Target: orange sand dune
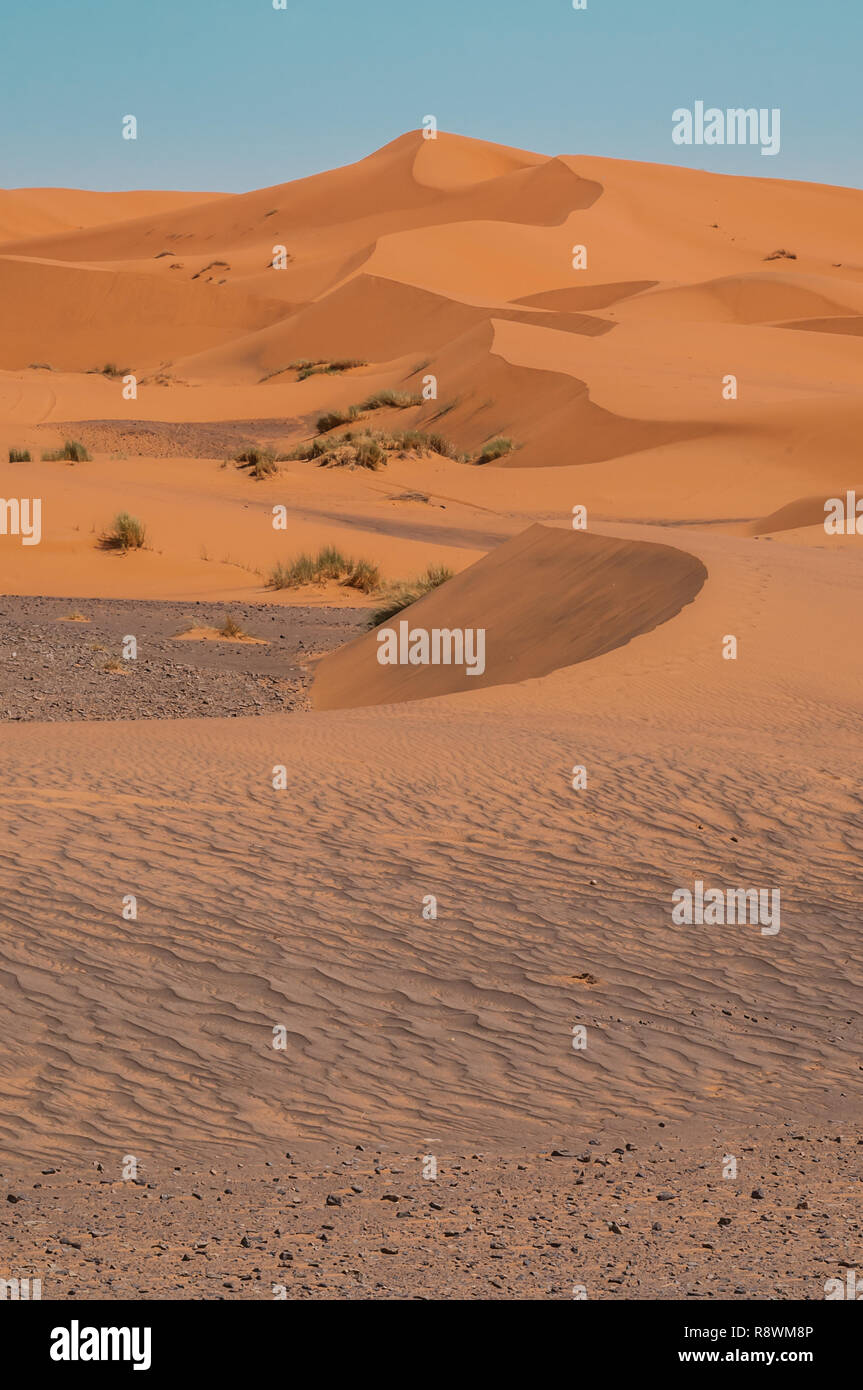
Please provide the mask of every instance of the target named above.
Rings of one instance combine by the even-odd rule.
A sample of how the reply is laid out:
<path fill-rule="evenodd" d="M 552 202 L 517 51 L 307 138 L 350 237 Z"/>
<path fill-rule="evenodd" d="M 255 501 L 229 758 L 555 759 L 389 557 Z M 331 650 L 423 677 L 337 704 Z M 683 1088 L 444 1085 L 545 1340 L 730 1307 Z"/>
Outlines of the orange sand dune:
<path fill-rule="evenodd" d="M 415 606 L 410 626 L 486 628 L 486 672 L 379 665 L 373 633 L 319 661 L 311 711 L 263 717 L 108 724 L 0 723 L 2 757 L 0 1138 L 4 1154 L 41 1160 L 190 1154 L 208 1167 L 226 1155 L 281 1160 L 298 1138 L 420 1148 L 432 1134 L 473 1145 L 586 1144 L 589 1126 L 708 1119 L 721 1155 L 728 1125 L 860 1119 L 860 734 L 863 658 L 858 632 L 863 539 L 824 536 L 823 500 L 859 483 L 863 406 L 863 192 L 581 156 L 548 157 L 445 134 L 433 142 L 412 131 L 350 167 L 235 196 L 45 194 L 18 189 L 0 199 L 0 271 L 0 494 L 42 501 L 42 543 L 0 533 L 1 585 L 33 677 L 56 656 L 35 595 L 374 607 L 379 599 L 331 584 L 276 591 L 265 587 L 271 567 L 328 544 L 378 567 L 383 586 L 445 564 L 456 576 Z M 394 446 L 379 471 L 291 460 L 258 481 L 232 464 L 240 436 L 282 453 L 315 433 L 318 416 L 387 387 L 416 394 L 431 375 L 437 398 L 367 413 L 359 428 L 417 428 L 447 436 L 452 454 Z M 671 893 L 694 882 L 781 891 L 782 929 L 678 927 L 671 919 Z M 146 526 L 147 548 L 126 554 L 99 548 L 99 533 L 123 510 Z M 84 373 L 106 363 L 167 370 L 124 403 L 117 382 Z M 365 365 L 299 382 L 290 362 L 359 357 Z M 95 441 L 90 462 L 41 460 L 68 433 Z M 495 434 L 511 437 L 514 451 L 481 468 L 462 460 Z M 2 669 L 19 702 L 25 679 L 11 654 Z M 177 641 L 180 659 L 229 653 Z M 587 507 L 588 531 L 572 532 L 573 506 Z M 138 896 L 138 921 L 122 918 L 125 893 Z M 572 1050 L 573 1025 L 588 1028 L 588 1050 Z M 272 269 L 273 245 L 287 246 L 287 269 Z M 273 1027 L 286 1030 L 288 1052 L 273 1050 Z M 59 662 L 74 695 L 78 671 Z"/>
<path fill-rule="evenodd" d="M 314 708 L 328 709 L 392 703 L 522 681 L 602 655 L 674 616 L 683 605 L 692 601 L 707 575 L 701 562 L 672 547 L 612 540 L 585 533 L 565 532 L 534 525 L 411 606 L 410 612 L 387 620 L 383 627 L 396 630 L 403 620 L 407 629 L 484 629 L 484 668 L 470 673 L 466 665 L 379 664 L 379 629 L 364 635 L 324 659 L 317 668 L 313 691 Z"/>
<path fill-rule="evenodd" d="M 124 193 L 99 192 L 60 188 L 22 188 L 18 189 L 0 189 L 0 243 L 48 237 L 86 228 L 121 222 L 140 217 L 149 217 L 211 201 L 217 194 L 137 190 Z"/>
<path fill-rule="evenodd" d="M 0 256 L 0 290 L 6 311 L 0 333 L 0 364 L 16 368 L 38 360 L 68 370 L 85 371 L 113 360 L 118 366 L 152 367 L 180 352 L 189 352 L 272 321 L 283 311 L 278 304 L 252 300 L 232 290 L 222 294 L 207 285 L 161 284 L 140 276 L 120 275 L 106 269 L 89 269 Z"/>
<path fill-rule="evenodd" d="M 858 313 L 863 313 L 863 283 L 810 276 L 765 271 L 744 276 L 727 277 L 697 285 L 649 290 L 620 302 L 618 317 L 625 321 L 656 317 L 707 322 L 762 323 L 828 315 L 843 316 L 852 308 Z"/>
<path fill-rule="evenodd" d="M 847 540 L 853 542 L 859 539 L 856 530 L 846 538 L 844 534 L 833 535 L 825 530 L 825 519 L 828 514 L 825 504 L 831 499 L 839 499 L 847 513 L 846 490 L 844 486 L 829 493 L 801 498 L 789 503 L 757 521 L 751 523 L 747 530 L 748 535 L 766 535 L 816 526 L 820 534 L 814 538 L 826 544 L 840 544 Z M 863 484 L 849 490 L 857 497 L 863 498 Z"/>

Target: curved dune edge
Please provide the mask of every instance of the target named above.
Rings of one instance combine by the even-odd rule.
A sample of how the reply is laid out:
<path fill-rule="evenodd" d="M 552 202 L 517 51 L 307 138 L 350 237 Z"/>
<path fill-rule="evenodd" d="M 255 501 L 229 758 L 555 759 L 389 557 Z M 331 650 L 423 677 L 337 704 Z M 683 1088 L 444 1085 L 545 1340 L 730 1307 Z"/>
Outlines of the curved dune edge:
<path fill-rule="evenodd" d="M 817 494 L 795 499 L 763 517 L 749 524 L 743 533 L 758 536 L 811 527 L 824 528 L 825 518 L 825 505 L 829 498 L 835 497 L 844 502 L 847 489 L 843 486 Z M 863 482 L 853 489 L 856 497 L 863 497 Z"/>
<path fill-rule="evenodd" d="M 470 676 L 464 665 L 381 665 L 378 660 L 378 629 L 367 633 L 319 662 L 311 694 L 313 709 L 324 710 L 410 701 L 528 680 L 600 656 L 673 617 L 698 594 L 708 574 L 703 563 L 689 553 L 667 546 L 549 528 L 536 524 L 505 543 L 383 626 L 398 629 L 399 620 L 409 619 L 410 628 L 485 629 L 485 670 Z"/>

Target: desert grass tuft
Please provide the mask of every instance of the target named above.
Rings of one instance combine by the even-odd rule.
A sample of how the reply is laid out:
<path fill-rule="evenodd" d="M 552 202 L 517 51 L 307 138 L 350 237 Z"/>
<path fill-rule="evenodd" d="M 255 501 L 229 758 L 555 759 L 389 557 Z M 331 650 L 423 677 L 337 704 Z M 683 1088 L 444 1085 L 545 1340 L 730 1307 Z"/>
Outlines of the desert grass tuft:
<path fill-rule="evenodd" d="M 370 620 L 370 626 L 375 627 L 391 618 L 453 577 L 453 571 L 443 566 L 429 566 L 425 572 L 413 581 L 407 581 L 394 585 L 382 603 L 373 613 Z"/>
<path fill-rule="evenodd" d="M 316 425 L 318 434 L 325 434 L 338 427 L 352 423 L 357 417 L 360 412 L 360 407 L 353 405 L 343 409 L 337 409 L 326 413 L 318 418 Z"/>
<path fill-rule="evenodd" d="M 388 452 L 398 451 L 422 453 L 437 453 L 445 457 L 465 461 L 450 441 L 440 434 L 412 430 L 392 432 L 369 430 L 349 430 L 337 435 L 319 436 L 311 441 L 295 446 L 285 457 L 295 460 L 310 461 L 317 459 L 322 467 L 362 467 L 377 470 L 386 463 Z"/>
<path fill-rule="evenodd" d="M 299 359 L 289 364 L 289 368 L 297 371 L 300 382 L 314 375 L 323 374 L 339 374 L 357 367 L 368 365 L 363 359 Z"/>
<path fill-rule="evenodd" d="M 218 631 L 221 636 L 229 639 L 246 637 L 243 629 L 229 613 Z"/>
<path fill-rule="evenodd" d="M 66 440 L 61 449 L 42 452 L 42 461 L 54 461 L 83 462 L 90 461 L 90 455 L 84 446 L 75 440 Z"/>
<path fill-rule="evenodd" d="M 146 538 L 146 531 L 144 525 L 136 518 L 125 512 L 121 512 L 115 517 L 110 530 L 103 533 L 99 539 L 99 548 L 124 551 L 143 548 Z"/>
<path fill-rule="evenodd" d="M 400 392 L 390 389 L 382 389 L 366 397 L 359 405 L 358 410 L 363 411 L 370 411 L 385 408 L 395 408 L 402 409 L 422 405 L 423 399 L 421 395 L 417 393 Z"/>
<path fill-rule="evenodd" d="M 10 463 L 31 462 L 31 456 L 29 450 L 24 449 L 22 450 L 10 448 L 8 452 L 8 460 Z"/>
<path fill-rule="evenodd" d="M 511 438 L 498 436 L 485 443 L 475 461 L 477 465 L 483 465 L 512 452 L 515 446 Z"/>
<path fill-rule="evenodd" d="M 249 476 L 260 479 L 279 473 L 275 455 L 270 451 L 255 446 L 236 455 L 234 460 L 239 468 L 249 468 Z"/>
<path fill-rule="evenodd" d="M 381 578 L 379 568 L 367 560 L 361 560 L 354 563 L 353 567 L 342 581 L 343 585 L 368 594 L 376 592 L 381 586 Z"/>
<path fill-rule="evenodd" d="M 456 459 L 461 458 L 453 443 L 440 433 L 434 432 L 429 433 L 415 430 L 409 430 L 391 436 L 391 442 L 390 447 L 407 451 L 424 452 L 433 452 L 445 457 Z"/>
<path fill-rule="evenodd" d="M 380 587 L 380 575 L 377 567 L 365 559 L 353 560 L 334 546 L 323 546 L 315 555 L 305 552 L 286 563 L 280 563 L 272 570 L 266 587 L 277 589 L 296 588 L 313 584 L 321 584 L 329 580 L 340 581 L 345 585 L 367 593 L 373 592 Z"/>

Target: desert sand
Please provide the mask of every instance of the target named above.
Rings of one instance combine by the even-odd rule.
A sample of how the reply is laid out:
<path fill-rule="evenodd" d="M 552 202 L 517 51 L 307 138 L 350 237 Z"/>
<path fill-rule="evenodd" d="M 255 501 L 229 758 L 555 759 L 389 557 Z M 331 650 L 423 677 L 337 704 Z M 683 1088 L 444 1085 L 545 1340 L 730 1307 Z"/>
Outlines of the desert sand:
<path fill-rule="evenodd" d="M 861 983 L 859 913 L 862 536 L 825 533 L 824 500 L 863 488 L 863 192 L 578 156 L 548 157 L 446 134 L 408 133 L 351 167 L 240 195 L 14 190 L 0 193 L 0 496 L 42 499 L 40 544 L 0 534 L 2 826 L 0 1170 L 11 1194 L 38 1202 L 34 1182 L 63 1189 L 39 1214 L 39 1243 L 11 1201 L 6 1231 L 49 1297 L 266 1297 L 287 1278 L 290 1297 L 567 1297 L 586 1277 L 590 1297 L 823 1297 L 823 1280 L 860 1253 Z M 485 628 L 488 660 L 478 679 L 455 666 L 381 666 L 367 621 L 384 594 L 435 565 L 454 574 L 408 612 L 419 626 Z M 412 435 L 375 470 L 286 457 L 318 434 L 318 419 L 391 391 L 419 397 L 434 377 L 437 398 L 364 410 L 349 428 L 446 436 L 446 453 Z M 694 883 L 780 891 L 782 926 L 674 924 L 671 894 Z M 328 545 L 378 569 L 373 592 L 329 580 L 289 589 L 267 587 L 273 568 Z M 419 1168 L 430 1152 L 461 1197 L 438 1199 L 457 1237 L 399 1220 L 399 1239 L 375 1222 L 389 1190 L 424 1211 L 437 1196 Z M 249 1269 L 216 1262 L 214 1278 L 165 1273 L 212 1233 L 228 1242 L 253 1229 L 268 1235 Z M 653 1204 L 668 1179 L 658 1141 L 678 1155 L 687 1214 L 656 1233 Z M 119 1181 L 129 1154 L 155 1195 L 129 1247 L 120 1217 L 139 1190 Z M 508 1202 L 519 1233 L 501 1261 L 487 1239 L 466 1241 L 471 1194 L 492 1241 Z M 281 1241 L 286 1191 L 307 1245 L 331 1213 L 324 1264 Z M 608 1163 L 645 1162 L 605 1195 L 578 1160 L 592 1142 Z M 99 1258 L 71 1266 L 56 1244 L 91 1221 L 101 1233 Z M 121 511 L 147 526 L 143 549 L 106 548 L 99 541 Z M 354 1217 L 348 1169 L 373 1155 L 374 1209 Z M 187 1200 L 196 1173 L 205 1212 L 164 1235 L 165 1208 Z M 222 1176 L 244 1164 L 246 1214 L 225 1216 Z M 549 1225 L 550 1265 L 536 1260 L 529 1195 Z M 613 1276 L 590 1244 L 600 1231 L 627 1251 Z M 772 1244 L 750 1207 L 759 1187 L 782 1233 Z M 207 641 L 231 613 L 258 643 Z M 235 456 L 254 445 L 278 460 L 258 479 Z M 125 634 L 138 635 L 137 663 L 115 672 Z M 168 1241 L 161 1273 L 134 1253 Z M 88 459 L 41 459 L 73 438 Z M 483 446 L 501 436 L 513 447 L 481 464 Z M 295 363 L 353 364 L 304 376 Z"/>

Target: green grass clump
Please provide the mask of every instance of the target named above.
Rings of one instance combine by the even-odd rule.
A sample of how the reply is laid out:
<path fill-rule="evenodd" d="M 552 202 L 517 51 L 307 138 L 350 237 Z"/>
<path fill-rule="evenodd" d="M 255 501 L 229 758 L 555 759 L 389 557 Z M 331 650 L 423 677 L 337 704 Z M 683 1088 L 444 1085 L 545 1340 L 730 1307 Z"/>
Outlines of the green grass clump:
<path fill-rule="evenodd" d="M 382 604 L 371 616 L 370 626 L 375 627 L 389 619 L 453 577 L 453 571 L 443 566 L 429 566 L 423 575 L 412 581 L 407 581 L 393 586 Z"/>
<path fill-rule="evenodd" d="M 128 375 L 131 371 L 131 367 L 121 368 L 117 367 L 115 363 L 110 362 L 99 368 L 94 368 L 88 369 L 87 374 L 99 374 L 111 378 L 117 378 Z"/>
<path fill-rule="evenodd" d="M 270 451 L 254 446 L 236 455 L 234 460 L 238 468 L 249 468 L 249 476 L 260 479 L 279 473 L 275 455 Z"/>
<path fill-rule="evenodd" d="M 66 440 L 61 449 L 42 452 L 42 461 L 58 461 L 81 462 L 90 461 L 90 456 L 85 447 L 75 440 Z"/>
<path fill-rule="evenodd" d="M 420 452 L 435 452 L 442 456 L 456 459 L 460 457 L 454 445 L 444 436 L 435 432 L 430 433 L 414 430 L 409 430 L 389 436 L 391 441 L 389 447 Z"/>
<path fill-rule="evenodd" d="M 376 470 L 382 467 L 386 461 L 384 449 L 377 436 L 365 432 L 347 431 L 339 436 L 326 438 L 320 436 L 312 441 L 297 446 L 285 457 L 293 460 L 308 461 L 319 460 L 319 467 L 359 467 Z"/>
<path fill-rule="evenodd" d="M 356 435 L 349 433 L 335 442 L 333 447 L 320 455 L 319 466 L 331 468 L 336 467 L 363 468 L 374 471 L 383 467 L 386 461 L 386 456 L 379 442 L 370 435 Z"/>
<path fill-rule="evenodd" d="M 422 453 L 434 452 L 449 458 L 462 459 L 451 442 L 441 435 L 413 430 L 394 432 L 367 430 L 348 430 L 338 435 L 320 435 L 313 440 L 297 445 L 284 458 L 293 460 L 308 461 L 319 460 L 319 465 L 325 467 L 361 467 L 376 470 L 385 465 L 388 451 L 401 450 Z M 331 417 L 320 417 L 319 426 L 328 422 Z"/>
<path fill-rule="evenodd" d="M 368 396 L 360 403 L 358 409 L 362 411 L 370 411 L 383 408 L 395 408 L 402 409 L 423 404 L 422 395 L 415 393 L 400 392 L 390 389 L 383 389 Z"/>
<path fill-rule="evenodd" d="M 356 367 L 367 365 L 362 359 L 300 359 L 289 364 L 289 368 L 298 372 L 298 380 L 302 381 L 314 375 L 321 374 L 338 374 Z"/>
<path fill-rule="evenodd" d="M 115 517 L 110 530 L 102 534 L 99 540 L 100 547 L 104 549 L 127 551 L 133 549 L 142 549 L 145 543 L 146 533 L 144 525 L 136 518 L 125 512 L 121 512 Z"/>
<path fill-rule="evenodd" d="M 486 442 L 475 461 L 477 465 L 486 464 L 511 452 L 515 446 L 511 438 L 498 436 Z"/>
<path fill-rule="evenodd" d="M 364 593 L 372 593 L 377 591 L 381 585 L 380 571 L 377 566 L 366 560 L 360 560 L 355 563 L 352 569 L 345 577 L 342 582 L 344 586 L 358 590 Z"/>
<path fill-rule="evenodd" d="M 273 570 L 266 586 L 275 589 L 288 589 L 335 580 L 341 581 L 344 585 L 368 593 L 373 592 L 380 587 L 380 575 L 377 566 L 366 560 L 354 560 L 333 546 L 324 546 L 314 555 L 304 552 L 286 564 L 279 563 Z"/>
<path fill-rule="evenodd" d="M 10 448 L 8 452 L 8 460 L 10 463 L 31 462 L 31 456 L 29 450 L 21 450 Z"/>
<path fill-rule="evenodd" d="M 324 434 L 340 426 L 352 423 L 357 417 L 360 412 L 360 407 L 353 405 L 344 409 L 331 411 L 318 418 L 316 427 L 319 434 Z"/>

